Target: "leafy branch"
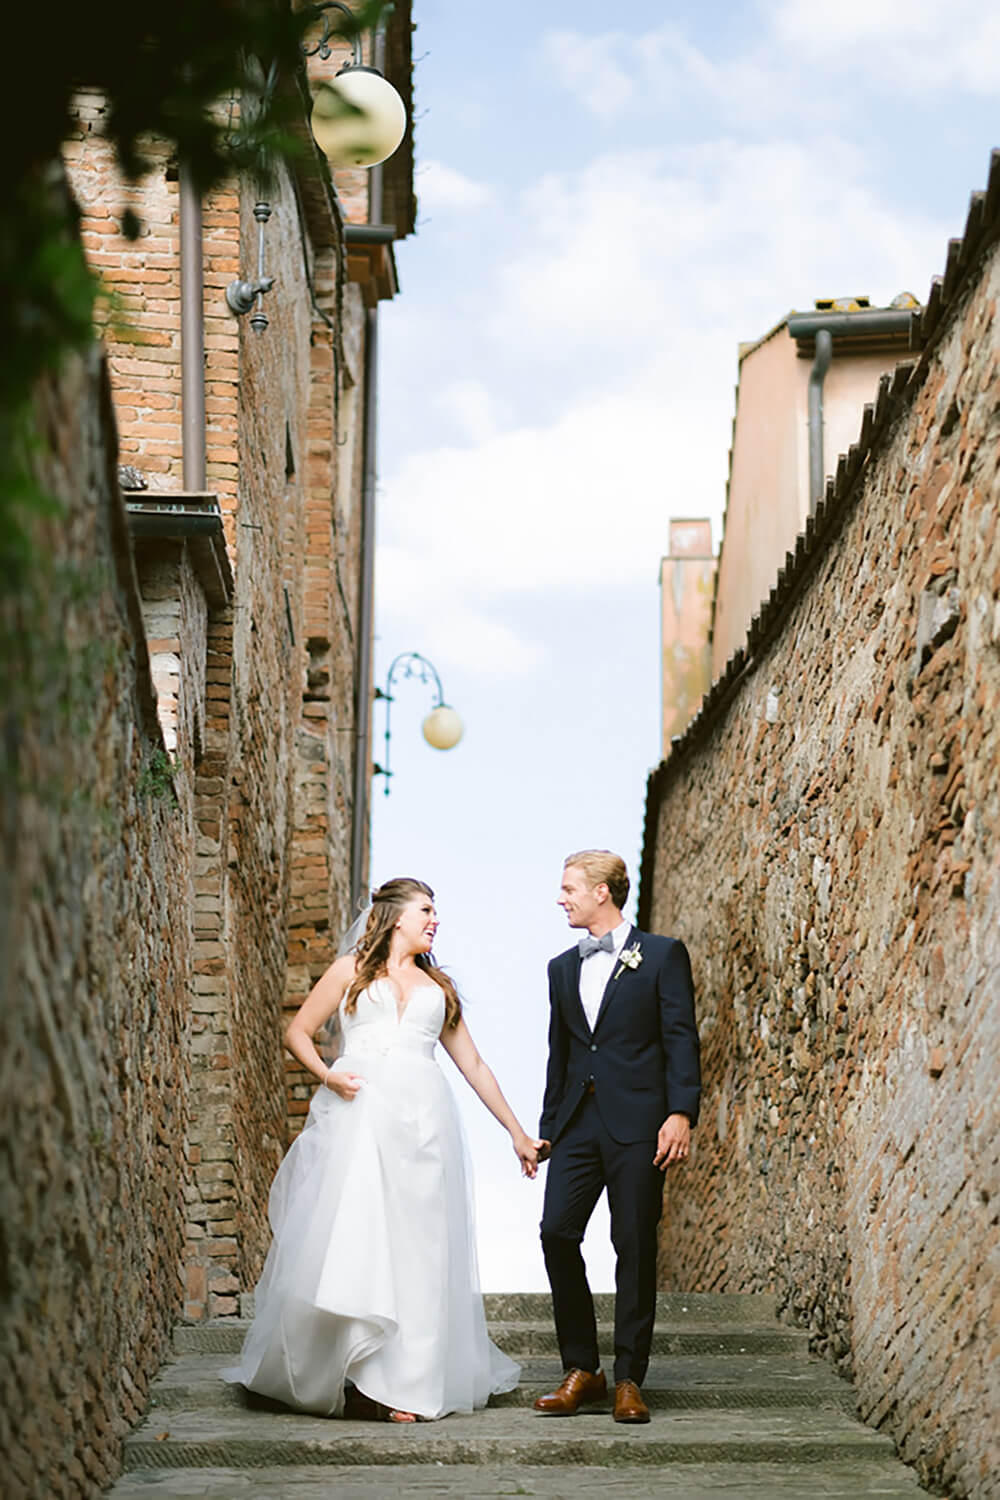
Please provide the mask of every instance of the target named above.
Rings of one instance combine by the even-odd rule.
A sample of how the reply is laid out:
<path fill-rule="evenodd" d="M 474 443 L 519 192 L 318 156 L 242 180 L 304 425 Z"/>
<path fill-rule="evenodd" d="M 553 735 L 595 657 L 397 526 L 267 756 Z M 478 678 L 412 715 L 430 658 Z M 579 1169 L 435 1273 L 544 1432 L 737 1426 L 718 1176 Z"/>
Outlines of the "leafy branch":
<path fill-rule="evenodd" d="M 110 142 L 124 180 L 135 182 L 150 168 L 149 141 L 154 137 L 172 144 L 202 193 L 240 168 L 265 171 L 268 161 L 297 149 L 289 127 L 295 92 L 271 87 L 276 76 L 294 74 L 302 65 L 301 40 L 320 14 L 316 5 L 295 11 L 286 0 L 174 0 L 152 7 L 129 0 L 58 1 L 18 9 L 16 66 L 0 96 L 0 187 L 5 208 L 0 230 L 0 571 L 0 593 L 19 586 L 33 558 L 33 518 L 58 508 L 32 476 L 38 444 L 31 403 L 38 379 L 57 369 L 64 355 L 91 342 L 98 285 L 85 260 L 78 233 L 78 213 L 62 173 L 60 148 L 72 129 L 73 98 L 82 87 L 100 92 L 107 104 L 102 133 Z M 368 0 L 337 28 L 344 37 L 371 29 L 391 8 L 382 0 Z M 247 100 L 246 118 L 234 137 L 220 115 L 219 102 L 238 96 Z M 133 211 L 122 207 L 122 233 L 135 237 L 141 227 Z"/>

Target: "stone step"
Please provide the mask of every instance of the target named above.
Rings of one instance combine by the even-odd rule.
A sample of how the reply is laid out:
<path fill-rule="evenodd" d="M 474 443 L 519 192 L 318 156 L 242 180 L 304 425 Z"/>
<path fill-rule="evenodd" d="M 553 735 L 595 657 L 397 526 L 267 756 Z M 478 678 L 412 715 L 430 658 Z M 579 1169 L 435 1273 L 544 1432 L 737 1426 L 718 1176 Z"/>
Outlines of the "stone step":
<path fill-rule="evenodd" d="M 657 1320 L 683 1323 L 723 1323 L 754 1326 L 773 1323 L 776 1318 L 776 1296 L 764 1293 L 729 1294 L 707 1293 L 660 1293 L 657 1297 Z M 552 1320 L 551 1294 L 535 1292 L 515 1293 L 485 1293 L 483 1299 L 488 1320 L 507 1322 Z M 594 1300 L 596 1314 L 599 1320 L 612 1321 L 614 1314 L 614 1293 L 595 1293 Z M 241 1318 L 250 1319 L 254 1316 L 254 1293 L 240 1296 Z"/>
<path fill-rule="evenodd" d="M 741 1463 L 737 1471 L 731 1464 L 715 1462 L 616 1468 L 569 1463 L 560 1467 L 528 1467 L 515 1463 L 340 1466 L 336 1471 L 336 1500 L 401 1500 L 405 1497 L 435 1497 L 439 1500 L 494 1500 L 498 1496 L 531 1496 L 538 1500 L 700 1500 L 719 1495 L 728 1500 L 858 1500 L 858 1496 L 878 1496 L 880 1500 L 918 1500 L 925 1495 L 912 1472 L 897 1461 L 866 1456 L 863 1460 L 826 1458 L 823 1462 Z M 124 1475 L 114 1487 L 109 1500 L 331 1500 L 333 1492 L 329 1467 L 286 1465 L 253 1469 L 217 1468 L 140 1469 Z"/>
<path fill-rule="evenodd" d="M 581 1413 L 571 1419 L 547 1419 L 519 1409 L 501 1408 L 409 1426 L 328 1419 L 232 1406 L 224 1410 L 154 1411 L 125 1442 L 124 1464 L 127 1471 L 205 1468 L 259 1469 L 266 1466 L 449 1465 L 512 1464 L 543 1468 L 573 1464 L 588 1466 L 639 1466 L 701 1463 L 880 1462 L 893 1456 L 891 1441 L 834 1407 L 785 1409 L 735 1408 L 720 1412 L 668 1411 L 655 1413 L 649 1425 L 626 1428 L 615 1425 L 607 1413 Z"/>
<path fill-rule="evenodd" d="M 809 1355 L 781 1354 L 777 1355 L 745 1355 L 728 1361 L 709 1355 L 653 1359 L 643 1387 L 646 1401 L 655 1410 L 740 1407 L 793 1407 L 828 1404 L 853 1413 L 856 1405 L 851 1385 L 839 1379 L 824 1361 Z M 175 1359 L 160 1373 L 151 1390 L 151 1408 L 163 1411 L 254 1405 L 256 1400 L 237 1387 L 225 1384 L 217 1375 L 222 1362 L 217 1354 L 185 1354 Z M 493 1398 L 491 1406 L 530 1406 L 538 1396 L 553 1389 L 563 1376 L 560 1361 L 552 1358 L 530 1358 L 522 1363 L 521 1383 L 515 1391 Z"/>
<path fill-rule="evenodd" d="M 804 1331 L 775 1324 L 759 1327 L 730 1327 L 720 1324 L 713 1327 L 683 1329 L 667 1325 L 654 1328 L 651 1353 L 656 1356 L 695 1354 L 743 1355 L 808 1349 L 808 1334 Z M 552 1322 L 536 1323 L 491 1323 L 490 1335 L 498 1346 L 513 1357 L 556 1355 L 559 1349 Z M 613 1356 L 614 1343 L 613 1324 L 598 1323 L 598 1341 L 602 1358 L 607 1364 Z"/>
<path fill-rule="evenodd" d="M 671 1322 L 680 1325 L 721 1323 L 737 1326 L 772 1325 L 776 1319 L 776 1297 L 771 1294 L 660 1293 L 657 1297 L 657 1323 Z M 552 1301 L 549 1293 L 485 1293 L 483 1298 L 488 1321 L 520 1322 L 552 1321 Z M 613 1321 L 615 1298 L 613 1293 L 595 1293 L 593 1299 L 598 1320 L 609 1322 Z"/>
<path fill-rule="evenodd" d="M 763 1354 L 807 1349 L 809 1337 L 805 1331 L 778 1324 L 725 1324 L 680 1326 L 670 1321 L 656 1326 L 653 1339 L 653 1355 L 716 1354 Z M 177 1326 L 174 1336 L 175 1353 L 239 1353 L 249 1322 L 234 1319 Z M 554 1328 L 551 1321 L 490 1322 L 490 1333 L 497 1345 L 514 1357 L 554 1355 L 558 1352 Z M 613 1350 L 613 1325 L 603 1321 L 597 1325 L 602 1356 L 607 1358 Z"/>

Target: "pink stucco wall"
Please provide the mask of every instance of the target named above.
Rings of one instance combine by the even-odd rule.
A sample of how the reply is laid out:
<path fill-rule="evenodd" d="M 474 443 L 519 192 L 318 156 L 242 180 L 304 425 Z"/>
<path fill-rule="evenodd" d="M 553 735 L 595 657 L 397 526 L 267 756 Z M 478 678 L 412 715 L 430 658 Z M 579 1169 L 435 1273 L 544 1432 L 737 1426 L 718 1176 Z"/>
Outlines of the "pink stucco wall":
<path fill-rule="evenodd" d="M 724 535 L 720 556 L 711 657 L 711 678 L 719 676 L 733 652 L 743 644 L 747 628 L 761 601 L 767 596 L 808 515 L 808 384 L 812 359 L 800 356 L 784 320 L 771 334 L 742 352 Z M 824 383 L 824 472 L 834 474 L 839 454 L 857 440 L 865 403 L 874 400 L 880 375 L 905 357 L 905 350 L 872 353 L 851 351 L 850 346 L 835 341 L 833 360 Z"/>

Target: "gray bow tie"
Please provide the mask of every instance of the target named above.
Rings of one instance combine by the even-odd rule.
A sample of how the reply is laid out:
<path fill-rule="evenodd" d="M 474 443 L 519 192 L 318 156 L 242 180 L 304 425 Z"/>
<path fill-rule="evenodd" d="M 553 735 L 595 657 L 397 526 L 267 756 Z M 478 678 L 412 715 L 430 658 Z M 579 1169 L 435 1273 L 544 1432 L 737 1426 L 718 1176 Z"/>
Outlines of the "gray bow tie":
<path fill-rule="evenodd" d="M 614 944 L 612 935 L 609 931 L 600 938 L 595 938 L 589 935 L 580 938 L 578 944 L 581 959 L 585 959 L 599 951 L 614 952 Z"/>

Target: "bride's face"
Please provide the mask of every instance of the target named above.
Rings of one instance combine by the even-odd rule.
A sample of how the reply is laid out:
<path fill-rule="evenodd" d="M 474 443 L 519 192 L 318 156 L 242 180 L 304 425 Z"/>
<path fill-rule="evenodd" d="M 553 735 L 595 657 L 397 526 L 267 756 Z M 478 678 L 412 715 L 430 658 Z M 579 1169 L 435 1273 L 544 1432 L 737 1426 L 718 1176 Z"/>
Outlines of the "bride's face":
<path fill-rule="evenodd" d="M 419 894 L 404 906 L 396 922 L 396 929 L 407 950 L 414 953 L 429 953 L 432 947 L 438 921 L 433 903 L 429 897 Z"/>

